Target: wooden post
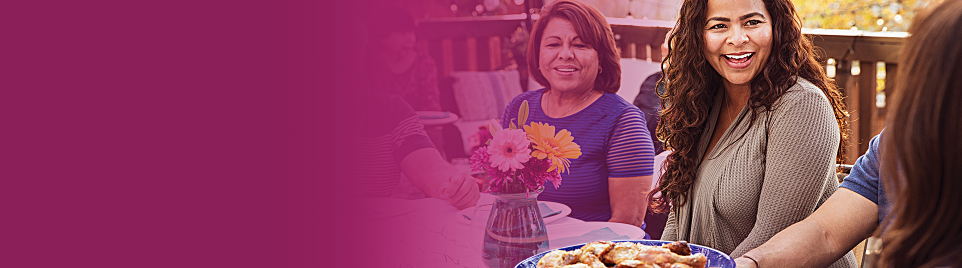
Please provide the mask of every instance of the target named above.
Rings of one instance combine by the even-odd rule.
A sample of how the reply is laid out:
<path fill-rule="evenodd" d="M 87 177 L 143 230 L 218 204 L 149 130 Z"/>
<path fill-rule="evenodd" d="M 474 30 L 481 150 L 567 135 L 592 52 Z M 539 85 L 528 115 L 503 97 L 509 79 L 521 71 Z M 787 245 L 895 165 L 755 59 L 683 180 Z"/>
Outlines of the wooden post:
<path fill-rule="evenodd" d="M 656 31 L 656 36 L 654 40 L 655 42 L 651 43 L 651 60 L 654 62 L 659 62 L 663 61 L 663 57 L 667 55 L 662 55 L 662 51 L 661 49 L 662 45 L 665 41 L 665 36 L 667 33 L 668 29 L 662 30 L 660 29 Z"/>
<path fill-rule="evenodd" d="M 882 116 L 887 116 L 885 115 L 891 114 L 892 109 L 891 109 L 889 104 L 893 103 L 892 101 L 894 96 L 897 76 L 898 72 L 898 65 L 894 63 L 886 63 L 885 67 L 886 71 L 885 84 L 884 92 L 885 96 L 885 108 L 883 111 Z M 882 128 L 884 128 L 884 120 L 882 124 Z"/>
<path fill-rule="evenodd" d="M 441 40 L 441 45 L 443 72 L 441 77 L 449 75 L 454 69 L 454 51 L 453 40 L 446 38 Z"/>
<path fill-rule="evenodd" d="M 470 37 L 465 39 L 465 45 L 466 67 L 466 71 L 478 71 L 478 59 L 477 38 Z"/>
<path fill-rule="evenodd" d="M 618 44 L 617 47 L 621 52 L 620 55 L 621 58 L 632 58 L 631 54 L 633 51 L 631 47 L 632 44 L 624 41 L 622 38 L 620 42 L 615 42 Z"/>
<path fill-rule="evenodd" d="M 502 57 L 501 38 L 497 36 L 492 36 L 489 40 L 489 48 L 490 70 L 494 70 L 501 67 L 502 63 Z"/>
<path fill-rule="evenodd" d="M 858 137 L 859 145 L 859 154 L 866 152 L 868 148 L 870 139 L 875 135 L 873 127 L 877 113 L 876 99 L 877 93 L 877 63 L 873 61 L 860 61 L 861 72 L 858 79 L 858 90 L 859 100 L 857 109 L 860 110 L 858 122 L 859 133 Z"/>
<path fill-rule="evenodd" d="M 489 45 L 491 45 L 489 41 L 490 37 L 478 37 L 476 42 L 477 48 L 476 55 L 477 53 L 477 67 L 479 71 L 488 71 L 492 70 L 491 64 L 491 57 Z"/>
<path fill-rule="evenodd" d="M 852 77 L 851 72 L 851 66 L 852 62 L 847 60 L 837 60 L 835 81 L 840 90 L 845 95 L 845 102 L 849 115 L 849 134 L 848 145 L 846 149 L 845 164 L 854 164 L 855 160 L 863 153 L 858 150 L 858 136 L 857 119 L 859 115 L 857 105 L 859 98 L 858 94 L 856 94 L 855 81 Z"/>

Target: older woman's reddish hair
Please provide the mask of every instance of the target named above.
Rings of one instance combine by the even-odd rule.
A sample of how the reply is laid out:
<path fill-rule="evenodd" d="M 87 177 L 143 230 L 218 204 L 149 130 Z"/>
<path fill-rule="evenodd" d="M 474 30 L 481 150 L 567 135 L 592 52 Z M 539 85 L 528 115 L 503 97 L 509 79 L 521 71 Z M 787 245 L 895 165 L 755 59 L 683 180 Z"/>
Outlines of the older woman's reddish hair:
<path fill-rule="evenodd" d="M 527 59 L 529 63 L 529 70 L 535 81 L 545 86 L 550 90 L 551 86 L 539 69 L 541 40 L 545 29 L 549 21 L 553 19 L 563 19 L 571 23 L 580 39 L 598 53 L 599 66 L 602 71 L 595 80 L 594 89 L 610 93 L 615 93 L 620 89 L 621 73 L 619 58 L 616 49 L 614 35 L 604 16 L 596 9 L 580 2 L 569 0 L 559 0 L 543 9 L 538 20 L 534 25 L 527 51 Z"/>

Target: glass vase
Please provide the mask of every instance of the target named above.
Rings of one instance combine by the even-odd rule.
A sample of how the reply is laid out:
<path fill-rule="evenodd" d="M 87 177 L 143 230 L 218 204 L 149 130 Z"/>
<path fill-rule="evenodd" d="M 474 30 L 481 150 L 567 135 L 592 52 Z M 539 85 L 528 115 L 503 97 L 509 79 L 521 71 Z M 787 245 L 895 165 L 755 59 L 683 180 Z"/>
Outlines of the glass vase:
<path fill-rule="evenodd" d="M 541 252 L 548 250 L 548 237 L 544 221 L 538 208 L 537 196 L 543 191 L 543 187 L 536 190 L 525 193 L 504 194 L 500 193 L 492 193 L 495 199 L 486 225 L 482 249 L 482 258 L 487 267 L 494 268 L 511 268 L 525 259 Z"/>

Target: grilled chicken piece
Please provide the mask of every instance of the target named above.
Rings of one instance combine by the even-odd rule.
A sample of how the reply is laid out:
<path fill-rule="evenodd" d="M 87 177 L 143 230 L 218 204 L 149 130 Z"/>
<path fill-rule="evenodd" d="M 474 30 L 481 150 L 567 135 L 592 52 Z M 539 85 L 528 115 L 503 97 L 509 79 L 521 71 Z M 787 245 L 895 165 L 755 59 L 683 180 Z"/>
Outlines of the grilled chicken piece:
<path fill-rule="evenodd" d="M 605 254 L 601 258 L 604 263 L 614 264 L 618 264 L 624 261 L 629 260 L 633 260 L 638 255 L 639 251 L 639 245 L 631 242 L 620 242 L 622 243 L 617 243 Z"/>
<path fill-rule="evenodd" d="M 582 264 L 587 264 L 586 268 L 607 268 L 605 264 L 600 260 L 600 258 L 591 251 L 582 251 L 580 256 L 579 263 Z"/>
<path fill-rule="evenodd" d="M 537 264 L 537 268 L 558 268 L 567 264 L 563 261 L 569 253 L 565 251 L 559 250 L 555 250 L 546 254 L 539 260 Z"/>
<path fill-rule="evenodd" d="M 654 247 L 625 242 L 616 244 L 604 257 L 605 262 L 617 264 L 634 265 L 625 267 L 650 267 L 645 265 L 651 265 L 651 267 L 668 267 L 673 263 L 681 263 L 693 267 L 704 267 L 707 263 L 707 258 L 701 254 L 682 256 L 672 252 L 666 247 Z M 627 262 L 632 260 L 640 262 L 637 264 L 634 262 Z"/>
<path fill-rule="evenodd" d="M 592 242 L 585 245 L 580 249 L 584 252 L 589 252 L 594 255 L 600 257 L 606 254 L 615 244 L 611 242 L 605 241 L 600 241 L 596 242 Z"/>
<path fill-rule="evenodd" d="M 675 255 L 673 262 L 676 264 L 683 264 L 688 266 L 681 266 L 677 267 L 673 266 L 670 268 L 689 268 L 687 267 L 704 268 L 707 264 L 707 257 L 700 253 L 695 253 L 697 254 L 686 256 L 681 256 Z"/>
<path fill-rule="evenodd" d="M 616 268 L 661 268 L 661 266 L 646 263 L 641 261 L 635 260 L 626 260 L 613 267 Z"/>
<path fill-rule="evenodd" d="M 707 263 L 707 257 L 700 253 L 687 256 L 683 256 L 670 252 L 667 248 L 655 247 L 649 247 L 646 249 L 641 249 L 635 259 L 636 260 L 660 265 L 663 267 L 669 267 L 668 264 L 681 263 L 693 267 L 704 268 Z"/>
<path fill-rule="evenodd" d="M 637 254 L 632 258 L 635 260 L 641 261 L 645 263 L 656 264 L 660 267 L 667 266 L 667 264 L 673 263 L 673 259 L 677 256 L 671 252 L 666 248 L 660 247 L 640 247 Z"/>
<path fill-rule="evenodd" d="M 561 268 L 578 262 L 580 258 L 580 250 L 570 252 L 559 250 L 555 250 L 548 253 L 544 256 L 538 261 L 537 268 Z"/>
<path fill-rule="evenodd" d="M 672 242 L 667 244 L 663 244 L 662 247 L 668 248 L 670 251 L 683 256 L 687 256 L 692 254 L 691 249 L 687 242 L 685 241 L 675 241 L 677 242 Z"/>

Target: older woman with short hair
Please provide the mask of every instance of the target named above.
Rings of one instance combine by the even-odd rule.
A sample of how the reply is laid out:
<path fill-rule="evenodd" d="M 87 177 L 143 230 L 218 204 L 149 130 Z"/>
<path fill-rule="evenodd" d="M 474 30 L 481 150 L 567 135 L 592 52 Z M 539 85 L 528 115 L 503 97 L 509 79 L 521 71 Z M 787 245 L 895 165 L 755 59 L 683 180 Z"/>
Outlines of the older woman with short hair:
<path fill-rule="evenodd" d="M 546 88 L 526 92 L 514 98 L 508 106 L 501 122 L 506 126 L 516 119 L 521 102 L 528 101 L 530 108 L 528 122 L 514 122 L 520 124 L 534 122 L 546 123 L 571 132 L 575 142 L 581 146 L 582 155 L 571 162 L 569 173 L 562 174 L 563 182 L 560 188 L 546 187 L 538 199 L 563 203 L 572 208 L 571 216 L 581 220 L 618 222 L 642 226 L 647 206 L 646 196 L 651 184 L 653 157 L 653 146 L 643 116 L 639 109 L 615 94 L 620 87 L 621 71 L 613 34 L 605 18 L 596 9 L 576 1 L 560 0 L 543 9 L 540 18 L 534 26 L 528 48 L 528 60 L 533 78 Z"/>

